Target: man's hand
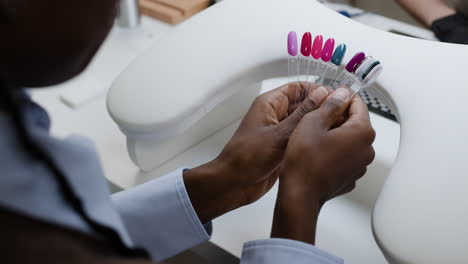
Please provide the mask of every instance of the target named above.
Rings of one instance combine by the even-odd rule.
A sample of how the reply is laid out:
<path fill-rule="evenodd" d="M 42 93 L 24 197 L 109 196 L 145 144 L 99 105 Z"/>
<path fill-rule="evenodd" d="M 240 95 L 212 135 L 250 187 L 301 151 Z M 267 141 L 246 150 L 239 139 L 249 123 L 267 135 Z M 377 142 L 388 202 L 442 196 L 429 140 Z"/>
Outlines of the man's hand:
<path fill-rule="evenodd" d="M 231 210 L 256 201 L 266 193 L 274 184 L 279 176 L 278 169 L 280 162 L 283 158 L 290 136 L 304 115 L 317 108 L 328 95 L 330 91 L 315 84 L 291 83 L 261 95 L 256 98 L 234 135 L 216 159 L 199 167 L 184 172 L 184 181 L 191 201 L 201 221 L 205 223 Z"/>
<path fill-rule="evenodd" d="M 347 89 L 340 88 L 330 95 L 320 108 L 305 115 L 300 122 L 290 138 L 284 160 L 280 169 L 280 182 L 272 230 L 272 237 L 287 238 L 314 244 L 317 217 L 322 206 L 325 202 L 335 197 L 349 192 L 354 189 L 356 181 L 365 174 L 366 168 L 373 160 L 375 154 L 372 145 L 375 137 L 375 133 L 370 122 L 367 107 L 358 96 L 354 97 L 351 102 L 347 101 L 348 93 Z M 337 127 L 337 123 L 343 118 L 343 114 L 348 114 L 348 118 Z"/>

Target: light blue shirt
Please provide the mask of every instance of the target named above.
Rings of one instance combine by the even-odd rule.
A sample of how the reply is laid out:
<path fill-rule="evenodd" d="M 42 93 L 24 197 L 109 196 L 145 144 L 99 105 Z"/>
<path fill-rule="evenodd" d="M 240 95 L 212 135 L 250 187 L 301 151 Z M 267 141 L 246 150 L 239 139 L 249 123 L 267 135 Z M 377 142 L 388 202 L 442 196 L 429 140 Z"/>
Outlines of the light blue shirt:
<path fill-rule="evenodd" d="M 64 173 L 66 178 L 74 191 L 83 201 L 86 214 L 92 219 L 117 231 L 122 240 L 129 247 L 139 246 L 145 248 L 150 254 L 153 260 L 163 260 L 208 240 L 211 234 L 211 223 L 203 226 L 193 208 L 185 187 L 181 169 L 137 187 L 111 195 L 105 180 L 98 156 L 91 141 L 83 137 L 73 136 L 63 139 L 54 138 L 49 134 L 50 120 L 45 111 L 25 96 L 23 105 L 24 117 L 30 134 L 42 147 Z M 24 150 L 10 116 L 0 110 L 0 147 L 2 151 L 0 158 L 1 175 L 0 180 L 0 206 L 10 209 L 28 216 L 99 237 L 82 217 L 65 200 L 57 182 L 52 173 L 41 160 Z M 341 259 L 322 251 L 311 245 L 296 241 L 284 239 L 264 239 L 245 243 L 241 259 L 242 264 L 278 264 L 290 263 L 327 264 L 344 263 Z"/>

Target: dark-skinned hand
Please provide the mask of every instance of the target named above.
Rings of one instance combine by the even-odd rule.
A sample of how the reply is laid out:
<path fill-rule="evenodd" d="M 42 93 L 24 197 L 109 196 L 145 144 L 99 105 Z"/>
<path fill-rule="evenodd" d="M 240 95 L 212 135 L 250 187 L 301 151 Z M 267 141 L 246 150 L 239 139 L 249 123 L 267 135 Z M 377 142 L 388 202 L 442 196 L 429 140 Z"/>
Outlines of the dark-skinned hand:
<path fill-rule="evenodd" d="M 278 171 L 279 165 L 283 158 L 291 134 L 304 115 L 317 108 L 331 91 L 314 84 L 291 83 L 261 95 L 256 98 L 233 136 L 216 159 L 206 164 L 184 172 L 184 182 L 193 206 L 203 224 L 231 210 L 256 201 L 266 193 L 275 183 L 279 175 Z"/>
<path fill-rule="evenodd" d="M 318 214 L 321 208 L 325 202 L 335 197 L 349 192 L 354 189 L 356 181 L 365 174 L 367 166 L 373 161 L 375 154 L 372 145 L 375 137 L 375 133 L 371 125 L 367 107 L 357 95 L 351 101 L 347 100 L 349 95 L 347 90 L 340 88 L 330 95 L 319 108 L 306 114 L 299 123 L 290 138 L 284 160 L 279 170 L 280 182 L 273 223 L 272 237 L 285 238 L 311 243 L 315 243 L 315 232 Z M 344 122 L 340 121 L 344 115 L 348 117 Z"/>

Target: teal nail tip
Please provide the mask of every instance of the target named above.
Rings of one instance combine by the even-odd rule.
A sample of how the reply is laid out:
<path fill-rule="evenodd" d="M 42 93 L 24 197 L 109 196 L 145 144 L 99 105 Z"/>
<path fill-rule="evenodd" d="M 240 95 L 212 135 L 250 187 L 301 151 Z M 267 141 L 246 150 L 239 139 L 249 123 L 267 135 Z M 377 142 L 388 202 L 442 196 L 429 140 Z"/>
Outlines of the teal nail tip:
<path fill-rule="evenodd" d="M 347 48 L 345 44 L 341 44 L 337 46 L 333 54 L 331 61 L 334 64 L 338 66 L 341 65 L 342 62 L 346 53 L 346 50 Z"/>

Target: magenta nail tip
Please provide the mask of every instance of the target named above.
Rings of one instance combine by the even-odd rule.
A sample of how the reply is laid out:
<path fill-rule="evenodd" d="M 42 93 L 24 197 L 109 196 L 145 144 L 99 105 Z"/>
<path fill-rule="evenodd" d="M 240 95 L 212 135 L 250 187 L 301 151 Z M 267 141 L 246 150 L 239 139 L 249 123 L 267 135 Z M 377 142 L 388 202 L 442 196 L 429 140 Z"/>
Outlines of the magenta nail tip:
<path fill-rule="evenodd" d="M 333 38 L 329 38 L 325 43 L 325 44 L 322 51 L 321 57 L 324 62 L 329 62 L 331 59 L 333 55 L 335 45 L 335 41 Z"/>
<path fill-rule="evenodd" d="M 320 59 L 321 57 L 323 46 L 323 36 L 321 35 L 319 35 L 315 37 L 312 48 L 311 54 L 314 59 Z"/>
<path fill-rule="evenodd" d="M 350 60 L 346 66 L 346 70 L 351 73 L 354 73 L 360 64 L 365 58 L 365 53 L 363 52 L 358 52 L 358 53 L 354 55 L 352 59 Z"/>
<path fill-rule="evenodd" d="M 310 56 L 312 43 L 312 36 L 310 32 L 307 32 L 303 34 L 301 45 L 301 54 L 304 56 Z"/>

